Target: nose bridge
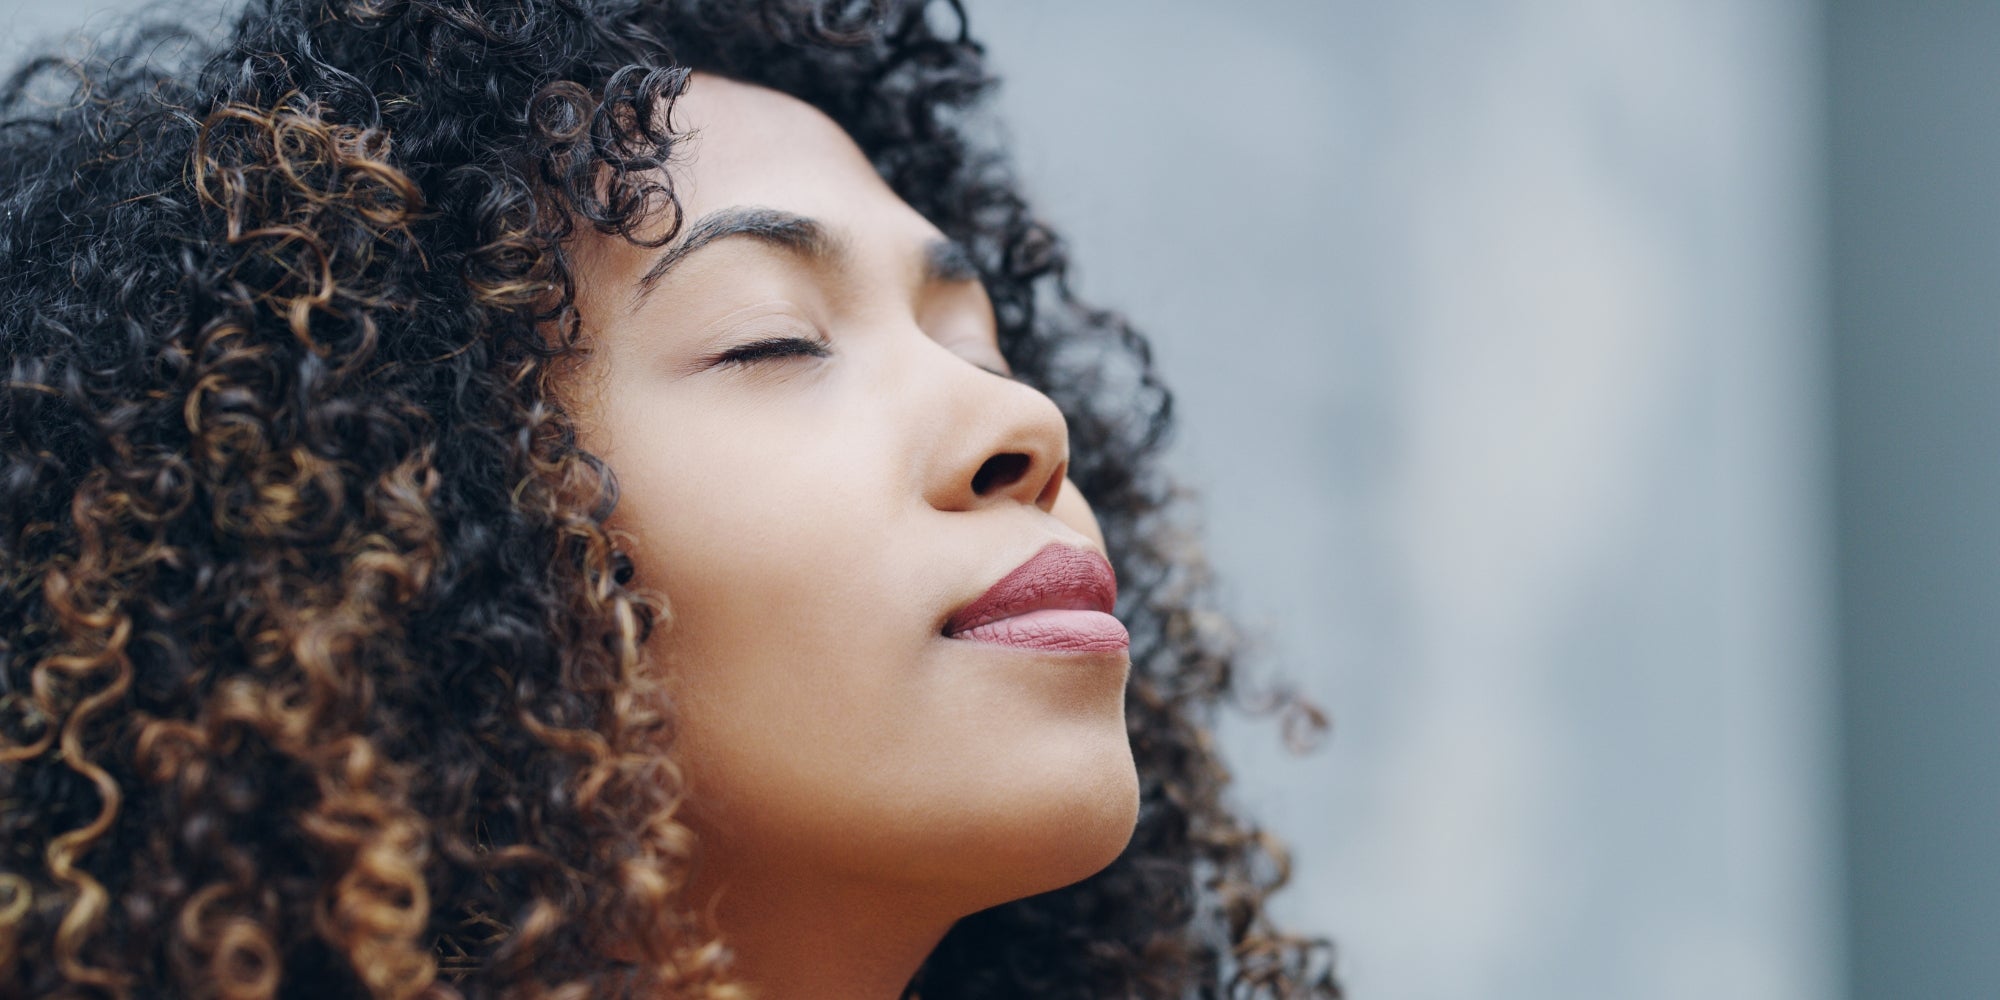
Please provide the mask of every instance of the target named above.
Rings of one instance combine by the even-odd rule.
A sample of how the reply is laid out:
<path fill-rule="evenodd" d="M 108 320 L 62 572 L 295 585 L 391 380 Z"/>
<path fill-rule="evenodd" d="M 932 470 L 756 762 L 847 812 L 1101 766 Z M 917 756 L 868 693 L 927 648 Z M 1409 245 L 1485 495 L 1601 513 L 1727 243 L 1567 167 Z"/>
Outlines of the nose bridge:
<path fill-rule="evenodd" d="M 1069 447 L 1067 420 L 1052 399 L 1027 384 L 987 371 L 914 329 L 922 344 L 912 344 L 915 357 L 901 367 L 904 378 L 917 379 L 923 390 L 915 395 L 928 446 L 918 450 L 927 456 L 921 474 L 926 500 L 938 510 L 968 510 L 1008 504 L 1034 505 L 1045 511 L 1052 509 L 1067 470 Z"/>

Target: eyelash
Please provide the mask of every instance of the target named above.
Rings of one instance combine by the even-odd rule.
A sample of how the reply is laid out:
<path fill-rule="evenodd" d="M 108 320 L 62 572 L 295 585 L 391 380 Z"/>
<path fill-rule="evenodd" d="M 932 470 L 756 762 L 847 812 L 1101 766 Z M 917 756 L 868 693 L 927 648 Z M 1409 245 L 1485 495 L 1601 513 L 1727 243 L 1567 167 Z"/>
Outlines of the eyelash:
<path fill-rule="evenodd" d="M 767 338 L 733 348 L 715 357 L 710 363 L 718 367 L 734 365 L 747 366 L 760 361 L 794 357 L 828 358 L 832 353 L 824 341 L 792 336 Z M 1019 376 L 980 365 L 980 369 L 1003 378 L 1020 381 Z"/>
<path fill-rule="evenodd" d="M 749 365 L 760 361 L 792 357 L 829 357 L 831 352 L 823 341 L 793 336 L 768 338 L 733 348 L 715 357 L 712 363 L 716 366 Z"/>

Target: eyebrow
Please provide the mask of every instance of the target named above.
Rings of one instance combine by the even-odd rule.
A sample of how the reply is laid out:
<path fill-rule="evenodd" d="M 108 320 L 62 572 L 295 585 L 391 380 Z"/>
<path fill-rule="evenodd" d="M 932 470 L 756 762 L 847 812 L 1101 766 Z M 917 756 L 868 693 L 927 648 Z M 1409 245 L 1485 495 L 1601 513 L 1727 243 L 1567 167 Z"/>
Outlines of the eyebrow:
<path fill-rule="evenodd" d="M 635 301 L 644 299 L 674 267 L 694 253 L 720 240 L 740 236 L 749 237 L 813 261 L 825 261 L 837 255 L 835 244 L 825 227 L 815 219 L 775 209 L 737 206 L 719 210 L 702 217 L 690 225 L 682 238 L 664 249 L 637 283 Z"/>
<path fill-rule="evenodd" d="M 681 239 L 665 248 L 638 281 L 633 305 L 643 301 L 674 267 L 696 252 L 716 242 L 733 237 L 749 237 L 809 261 L 825 263 L 838 260 L 844 252 L 841 243 L 825 224 L 813 218 L 778 209 L 750 206 L 733 206 L 704 215 L 689 226 Z M 981 275 L 971 253 L 958 241 L 939 237 L 927 243 L 923 250 L 926 282 L 951 283 L 976 279 Z"/>

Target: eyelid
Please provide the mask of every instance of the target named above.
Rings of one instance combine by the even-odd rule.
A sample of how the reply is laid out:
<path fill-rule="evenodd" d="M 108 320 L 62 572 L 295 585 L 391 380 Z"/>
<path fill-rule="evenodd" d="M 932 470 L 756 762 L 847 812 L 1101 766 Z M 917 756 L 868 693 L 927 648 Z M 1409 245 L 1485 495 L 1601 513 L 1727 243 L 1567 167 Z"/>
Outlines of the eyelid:
<path fill-rule="evenodd" d="M 1016 381 L 1020 380 L 1003 354 L 992 348 L 981 349 L 977 346 L 970 349 L 944 344 L 947 348 L 978 369 L 1000 377 Z M 988 357 L 999 359 L 997 366 L 985 362 Z"/>
<path fill-rule="evenodd" d="M 1020 382 L 997 343 L 997 320 L 991 300 L 982 281 L 969 280 L 948 284 L 931 283 L 925 286 L 925 298 L 918 308 L 919 323 L 932 338 L 983 371 Z M 978 317 L 969 331 L 964 320 L 968 313 Z M 1000 363 L 996 368 L 983 362 L 988 357 L 997 358 Z M 968 300 L 967 291 L 976 296 L 976 308 Z"/>
<path fill-rule="evenodd" d="M 762 337 L 736 344 L 701 359 L 698 363 L 702 369 L 733 366 L 745 366 L 767 360 L 780 360 L 792 357 L 829 357 L 832 353 L 831 340 L 817 330 L 811 337 L 794 334 L 779 334 Z"/>

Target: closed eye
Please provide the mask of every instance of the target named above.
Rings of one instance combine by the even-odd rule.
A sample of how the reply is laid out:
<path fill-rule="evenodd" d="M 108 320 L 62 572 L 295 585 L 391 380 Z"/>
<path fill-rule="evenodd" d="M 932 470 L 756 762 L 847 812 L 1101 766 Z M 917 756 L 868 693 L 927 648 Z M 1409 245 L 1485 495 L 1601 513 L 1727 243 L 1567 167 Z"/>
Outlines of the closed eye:
<path fill-rule="evenodd" d="M 782 336 L 762 339 L 730 349 L 707 360 L 710 366 L 723 367 L 734 365 L 749 365 L 760 361 L 792 357 L 827 357 L 832 354 L 824 341 L 794 336 Z"/>
<path fill-rule="evenodd" d="M 831 352 L 825 341 L 793 336 L 763 338 L 728 350 L 705 360 L 705 367 L 747 366 L 760 361 L 794 357 L 811 357 L 822 358 L 831 356 Z M 999 377 L 1015 381 L 1021 381 L 1019 377 L 1007 371 L 982 365 L 975 365 L 982 370 Z"/>

